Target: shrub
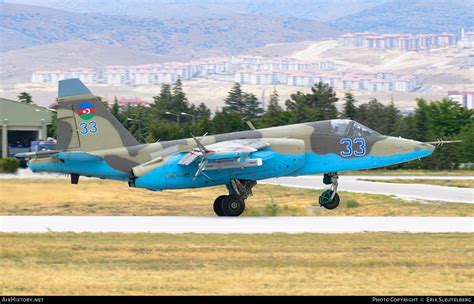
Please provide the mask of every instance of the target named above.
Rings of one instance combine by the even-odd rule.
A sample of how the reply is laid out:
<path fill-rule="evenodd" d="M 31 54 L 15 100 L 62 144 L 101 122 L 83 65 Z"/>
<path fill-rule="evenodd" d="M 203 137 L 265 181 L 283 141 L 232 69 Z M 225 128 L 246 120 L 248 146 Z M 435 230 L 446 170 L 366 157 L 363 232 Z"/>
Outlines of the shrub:
<path fill-rule="evenodd" d="M 352 199 L 348 200 L 346 204 L 347 208 L 355 208 L 359 206 L 359 203 L 355 200 Z"/>
<path fill-rule="evenodd" d="M 0 159 L 0 172 L 3 173 L 15 173 L 19 167 L 20 165 L 19 159 L 8 157 L 6 158 Z"/>
<path fill-rule="evenodd" d="M 278 205 L 274 203 L 270 203 L 265 206 L 265 214 L 269 216 L 276 216 L 279 212 L 280 209 Z"/>

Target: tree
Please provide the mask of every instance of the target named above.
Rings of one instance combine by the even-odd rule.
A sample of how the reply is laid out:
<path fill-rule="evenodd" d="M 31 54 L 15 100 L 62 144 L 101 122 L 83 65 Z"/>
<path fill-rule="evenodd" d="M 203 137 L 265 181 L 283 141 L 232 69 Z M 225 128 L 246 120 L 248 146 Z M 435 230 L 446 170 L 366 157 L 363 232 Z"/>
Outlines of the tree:
<path fill-rule="evenodd" d="M 244 122 L 243 122 L 239 113 L 235 112 L 221 111 L 223 112 L 216 112 L 214 117 L 212 121 L 212 134 L 216 134 L 239 131 L 243 130 L 247 130 L 248 128 Z"/>
<path fill-rule="evenodd" d="M 224 106 L 223 110 L 229 112 L 236 112 L 241 113 L 244 105 L 244 103 L 243 99 L 244 95 L 242 91 L 240 83 L 236 82 L 228 94 L 224 101 L 225 106 Z"/>
<path fill-rule="evenodd" d="M 168 111 L 177 113 L 178 114 L 182 112 L 188 112 L 189 110 L 189 104 L 186 95 L 183 90 L 182 87 L 182 83 L 179 76 L 173 85 L 172 94 L 172 103 L 169 108 Z"/>
<path fill-rule="evenodd" d="M 124 122 L 122 122 L 127 129 L 138 141 L 142 142 L 146 139 L 149 132 L 150 121 L 151 122 L 149 113 L 147 108 L 146 108 L 141 105 L 136 106 L 128 106 L 122 111 L 121 116 Z"/>
<path fill-rule="evenodd" d="M 450 170 L 457 169 L 459 165 L 459 156 L 457 148 L 454 144 L 448 144 L 437 147 L 432 156 L 426 159 L 429 161 L 431 157 L 432 160 L 429 164 L 430 164 L 432 169 L 443 170 Z"/>
<path fill-rule="evenodd" d="M 295 94 L 291 94 L 290 97 L 285 103 L 289 111 L 293 111 L 292 116 L 292 123 L 296 123 L 319 120 L 332 119 L 337 118 L 337 109 L 335 105 L 338 100 L 334 91 L 328 84 L 318 83 L 311 88 L 311 93 L 304 94 L 298 90 Z"/>
<path fill-rule="evenodd" d="M 318 120 L 319 117 L 316 109 L 310 107 L 308 103 L 307 96 L 298 90 L 295 94 L 291 94 L 290 99 L 286 100 L 285 105 L 286 103 L 287 110 L 290 114 L 290 118 L 289 123 L 298 123 L 309 122 L 313 121 Z"/>
<path fill-rule="evenodd" d="M 448 99 L 444 99 L 440 101 L 433 101 L 426 105 L 430 118 L 432 122 L 433 132 L 436 137 L 447 137 L 458 134 L 465 125 L 469 124 L 472 118 L 472 110 L 465 109 L 457 102 Z"/>
<path fill-rule="evenodd" d="M 283 110 L 279 104 L 279 96 L 275 88 L 270 96 L 269 106 L 268 104 L 267 110 L 262 116 L 260 122 L 260 127 L 271 127 L 281 125 L 285 123 L 285 118 L 286 118 Z"/>
<path fill-rule="evenodd" d="M 433 141 L 439 138 L 448 139 L 457 139 L 463 127 L 468 126 L 472 121 L 472 111 L 463 108 L 455 102 L 446 99 L 439 101 L 433 101 L 429 103 L 423 99 L 417 99 L 417 107 L 413 116 L 403 118 L 399 125 L 404 128 L 403 135 L 400 127 L 397 132 L 404 137 L 413 139 L 422 142 Z M 431 156 L 412 163 L 419 164 L 419 167 L 427 169 L 446 169 L 450 170 L 458 167 L 459 161 L 469 156 L 469 152 L 465 152 L 461 145 L 457 144 L 448 144 L 441 147 L 437 147 Z M 407 125 L 407 120 L 411 121 L 410 126 Z"/>
<path fill-rule="evenodd" d="M 459 136 L 459 139 L 463 141 L 462 142 L 458 144 L 457 143 L 461 162 L 469 162 L 474 163 L 474 121 L 470 120 L 472 121 L 461 129 Z"/>
<path fill-rule="evenodd" d="M 240 114 L 242 118 L 249 119 L 254 119 L 258 117 L 262 114 L 263 110 L 260 103 L 257 98 L 253 93 L 247 93 L 242 90 L 240 83 L 236 82 L 232 88 L 229 92 L 224 102 L 225 104 L 223 111 L 228 112 L 235 112 Z"/>
<path fill-rule="evenodd" d="M 163 120 L 159 120 L 161 121 L 156 121 L 150 122 L 149 127 L 149 131 L 146 138 L 148 142 L 155 142 L 159 140 L 161 141 L 172 140 L 182 138 L 186 135 L 179 126 L 175 123 Z"/>
<path fill-rule="evenodd" d="M 384 120 L 385 110 L 385 106 L 376 99 L 372 98 L 368 103 L 365 103 L 359 106 L 357 111 L 356 120 L 362 124 L 366 126 L 379 132 L 384 133 L 385 124 Z"/>
<path fill-rule="evenodd" d="M 34 103 L 32 99 L 32 97 L 29 93 L 25 92 L 21 92 L 18 96 L 18 100 L 21 102 L 29 104 L 33 104 Z"/>
<path fill-rule="evenodd" d="M 116 95 L 114 98 L 114 102 L 111 108 L 111 113 L 120 121 L 124 120 L 120 112 L 120 104 L 119 106 L 118 102 Z"/>
<path fill-rule="evenodd" d="M 209 119 L 211 115 L 211 111 L 210 110 L 205 104 L 201 102 L 198 106 L 198 107 L 194 109 L 194 115 L 196 115 L 197 120 L 207 120 Z"/>
<path fill-rule="evenodd" d="M 404 138 L 410 138 L 413 136 L 414 122 L 414 115 L 409 115 L 401 118 L 394 135 L 403 137 Z"/>
<path fill-rule="evenodd" d="M 385 129 L 384 127 L 383 134 L 392 136 L 396 134 L 397 130 L 400 123 L 401 117 L 400 111 L 395 107 L 393 100 L 392 99 L 389 105 L 385 107 L 384 114 L 384 118 L 383 118 Z"/>
<path fill-rule="evenodd" d="M 52 119 L 51 124 L 47 125 L 47 137 L 57 138 L 57 113 L 58 112 L 54 111 L 50 114 L 52 114 Z"/>
<path fill-rule="evenodd" d="M 255 119 L 259 117 L 260 117 L 263 112 L 263 110 L 260 103 L 255 95 L 251 93 L 244 93 L 243 98 L 243 106 L 240 114 L 241 114 L 243 118 L 250 119 Z"/>
<path fill-rule="evenodd" d="M 332 87 L 326 84 L 319 82 L 311 88 L 311 93 L 306 95 L 307 101 L 309 106 L 317 110 L 318 120 L 324 120 L 337 118 L 338 114 L 336 106 L 338 99 L 335 92 Z"/>
<path fill-rule="evenodd" d="M 340 115 L 344 118 L 347 118 L 353 120 L 356 118 L 357 114 L 357 108 L 355 104 L 357 101 L 352 94 L 353 93 L 345 93 L 343 109 L 343 111 Z"/>
<path fill-rule="evenodd" d="M 167 111 L 169 111 L 172 105 L 172 97 L 171 88 L 169 84 L 162 84 L 160 92 L 158 96 L 154 96 L 153 98 L 154 100 L 154 104 L 152 105 L 154 113 L 155 114 L 156 118 L 160 118 Z"/>
<path fill-rule="evenodd" d="M 434 140 L 433 124 L 431 119 L 429 105 L 424 99 L 418 98 L 417 101 L 417 107 L 414 114 L 414 123 L 413 127 L 414 127 L 411 138 L 418 141 L 430 141 Z"/>

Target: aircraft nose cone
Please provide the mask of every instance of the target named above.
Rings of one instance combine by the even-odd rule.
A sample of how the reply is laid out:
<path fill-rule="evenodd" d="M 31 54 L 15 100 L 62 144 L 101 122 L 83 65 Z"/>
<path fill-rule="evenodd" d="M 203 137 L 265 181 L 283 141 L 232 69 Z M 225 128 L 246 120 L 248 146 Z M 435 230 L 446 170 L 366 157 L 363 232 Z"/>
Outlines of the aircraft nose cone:
<path fill-rule="evenodd" d="M 417 151 L 426 150 L 433 152 L 435 150 L 435 146 L 427 143 L 417 142 L 414 148 L 415 152 Z"/>
<path fill-rule="evenodd" d="M 372 155 L 382 156 L 405 155 L 411 158 L 411 157 L 415 158 L 427 156 L 433 153 L 435 147 L 429 144 L 416 141 L 399 137 L 386 137 L 385 139 L 375 144 L 372 149 Z"/>
<path fill-rule="evenodd" d="M 428 150 L 432 152 L 434 151 L 435 147 L 435 146 L 428 144 L 420 142 L 419 141 L 418 146 L 419 148 L 423 150 Z"/>

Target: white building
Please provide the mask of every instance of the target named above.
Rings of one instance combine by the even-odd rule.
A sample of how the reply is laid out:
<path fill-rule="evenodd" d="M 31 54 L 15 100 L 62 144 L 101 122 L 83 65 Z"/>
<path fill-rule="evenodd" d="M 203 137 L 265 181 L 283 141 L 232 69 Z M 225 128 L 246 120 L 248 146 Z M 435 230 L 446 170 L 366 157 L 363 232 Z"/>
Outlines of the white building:
<path fill-rule="evenodd" d="M 120 72 L 116 71 L 110 71 L 105 74 L 106 79 L 106 83 L 112 85 L 119 85 L 124 84 L 124 81 L 123 76 Z"/>
<path fill-rule="evenodd" d="M 474 91 L 448 91 L 448 98 L 459 103 L 463 107 L 471 110 L 474 109 Z"/>
<path fill-rule="evenodd" d="M 397 49 L 405 51 L 414 51 L 427 50 L 432 48 L 445 47 L 451 47 L 456 46 L 457 38 L 454 34 L 449 33 L 435 34 L 420 34 L 416 35 L 398 34 L 388 34 L 378 35 L 374 33 L 350 33 L 339 36 L 338 40 L 339 46 L 344 47 L 359 47 L 375 49 Z"/>
<path fill-rule="evenodd" d="M 470 54 L 468 57 L 468 65 L 470 69 L 474 69 L 474 54 Z"/>

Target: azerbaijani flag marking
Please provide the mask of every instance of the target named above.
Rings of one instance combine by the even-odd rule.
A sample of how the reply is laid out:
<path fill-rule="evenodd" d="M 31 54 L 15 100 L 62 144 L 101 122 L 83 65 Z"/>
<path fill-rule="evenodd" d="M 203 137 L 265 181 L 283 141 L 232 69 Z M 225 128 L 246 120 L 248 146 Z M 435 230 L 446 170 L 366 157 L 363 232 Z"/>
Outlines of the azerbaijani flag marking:
<path fill-rule="evenodd" d="M 76 111 L 76 112 L 80 117 L 80 118 L 84 120 L 88 120 L 95 116 L 96 108 L 89 102 L 85 101 L 79 105 L 79 107 Z"/>

